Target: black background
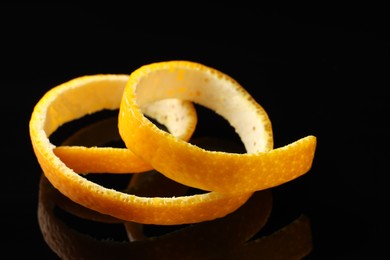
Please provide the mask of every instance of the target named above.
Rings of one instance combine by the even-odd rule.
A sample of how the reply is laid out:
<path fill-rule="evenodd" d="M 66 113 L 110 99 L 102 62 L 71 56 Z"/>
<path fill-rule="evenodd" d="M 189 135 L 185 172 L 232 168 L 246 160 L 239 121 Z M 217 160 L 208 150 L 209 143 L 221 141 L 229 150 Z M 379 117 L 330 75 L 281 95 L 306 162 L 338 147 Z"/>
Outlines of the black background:
<path fill-rule="evenodd" d="M 342 259 L 360 256 L 371 259 L 383 254 L 388 256 L 389 212 L 388 164 L 389 156 L 388 118 L 389 38 L 388 15 L 384 6 L 298 6 L 294 5 L 268 9 L 251 6 L 194 5 L 184 4 L 167 8 L 152 5 L 134 6 L 128 4 L 18 3 L 2 5 L 0 18 L 1 24 L 1 112 L 2 140 L 1 217 L 4 251 L 19 256 L 28 252 L 39 258 L 55 256 L 43 241 L 36 219 L 37 199 L 40 169 L 31 147 L 28 130 L 28 122 L 34 105 L 45 92 L 57 85 L 78 76 L 101 73 L 130 73 L 141 65 L 158 61 L 182 59 L 196 61 L 220 70 L 238 80 L 267 111 L 273 124 L 275 147 L 279 147 L 310 134 L 317 136 L 318 142 L 313 168 L 304 176 L 278 189 L 279 199 L 286 210 L 297 207 L 311 217 L 313 231 L 314 249 L 308 259 Z"/>

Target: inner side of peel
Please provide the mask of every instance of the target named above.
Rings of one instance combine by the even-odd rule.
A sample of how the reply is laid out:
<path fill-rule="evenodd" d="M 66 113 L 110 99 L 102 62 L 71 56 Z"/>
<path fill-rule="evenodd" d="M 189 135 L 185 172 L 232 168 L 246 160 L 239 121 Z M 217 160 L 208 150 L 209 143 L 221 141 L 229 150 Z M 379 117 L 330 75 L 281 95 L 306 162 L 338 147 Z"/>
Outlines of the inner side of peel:
<path fill-rule="evenodd" d="M 224 74 L 217 71 L 199 65 L 194 63 L 183 63 L 177 62 L 172 65 L 168 63 L 163 64 L 149 65 L 152 68 L 143 70 L 139 69 L 130 76 L 136 80 L 127 84 L 133 86 L 136 93 L 136 101 L 139 106 L 161 99 L 170 98 L 177 98 L 185 100 L 189 100 L 204 106 L 214 111 L 228 121 L 237 132 L 246 148 L 248 153 L 255 153 L 261 151 L 267 151 L 273 148 L 272 126 L 266 112 L 235 80 Z"/>

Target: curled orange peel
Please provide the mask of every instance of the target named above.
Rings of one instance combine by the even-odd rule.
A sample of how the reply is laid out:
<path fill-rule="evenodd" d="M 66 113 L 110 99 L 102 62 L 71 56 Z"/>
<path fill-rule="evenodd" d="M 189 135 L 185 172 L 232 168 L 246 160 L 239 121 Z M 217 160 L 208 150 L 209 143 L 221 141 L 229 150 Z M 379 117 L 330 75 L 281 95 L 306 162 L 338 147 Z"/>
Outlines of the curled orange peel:
<path fill-rule="evenodd" d="M 145 65 L 129 75 L 97 75 L 80 77 L 64 83 L 47 92 L 35 106 L 30 121 L 30 135 L 34 151 L 44 173 L 53 186 L 66 196 L 85 207 L 121 219 L 146 224 L 158 224 L 165 225 L 201 222 L 225 216 L 243 205 L 255 191 L 277 186 L 300 176 L 310 169 L 317 139 L 312 135 L 280 148 L 274 149 L 271 124 L 265 110 L 234 80 L 221 72 L 201 64 L 185 61 L 170 61 Z M 128 148 L 70 146 L 66 147 L 57 147 L 49 141 L 49 136 L 63 124 L 101 110 L 119 108 L 118 125 L 120 135 Z M 86 179 L 80 173 L 86 174 L 91 172 L 122 173 L 134 173 L 144 171 L 154 169 L 176 182 L 210 192 L 188 196 L 172 197 L 142 197 L 107 188 Z M 202 105 L 214 111 L 226 119 L 236 130 L 247 150 L 244 154 L 210 151 L 201 148 L 188 142 L 195 128 L 196 122 L 196 114 L 192 102 Z M 166 126 L 168 131 L 162 130 L 147 118 L 147 114 Z"/>
<path fill-rule="evenodd" d="M 127 147 L 157 170 L 169 178 L 186 185 L 209 191 L 214 191 L 222 193 L 236 193 L 251 192 L 265 189 L 280 185 L 296 178 L 307 172 L 311 168 L 316 146 L 316 137 L 311 135 L 305 137 L 283 147 L 273 149 L 273 141 L 271 124 L 266 112 L 240 84 L 227 75 L 215 69 L 198 63 L 186 61 L 168 61 L 145 65 L 134 71 L 130 76 L 124 91 L 118 118 L 119 132 Z M 197 103 L 214 111 L 227 120 L 236 131 L 245 146 L 247 153 L 241 154 L 205 150 L 160 129 L 155 125 L 143 114 L 141 107 L 146 104 L 167 98 L 176 98 Z"/>
<path fill-rule="evenodd" d="M 158 224 L 165 225 L 200 222 L 217 218 L 224 216 L 235 210 L 245 203 L 252 193 L 244 193 L 236 195 L 225 195 L 214 192 L 189 196 L 173 197 L 142 197 L 107 188 L 88 180 L 71 168 L 71 164 L 79 165 L 80 157 L 87 166 L 82 166 L 84 171 L 90 167 L 97 171 L 117 170 L 121 171 L 122 167 L 136 163 L 134 159 L 145 165 L 143 161 L 132 155 L 131 151 L 125 148 L 95 147 L 90 148 L 78 147 L 60 148 L 51 143 L 49 138 L 61 125 L 89 114 L 105 109 L 115 109 L 119 107 L 125 84 L 128 79 L 128 75 L 91 75 L 73 79 L 49 90 L 38 102 L 35 106 L 29 123 L 30 136 L 34 152 L 43 171 L 48 180 L 63 194 L 75 202 L 90 209 L 121 219 L 146 224 Z M 196 122 L 196 115 L 193 107 L 184 101 L 173 100 L 169 106 L 174 105 L 174 109 L 154 109 L 150 107 L 145 109 L 155 116 L 162 115 L 161 119 L 166 125 L 168 130 L 185 140 L 191 136 Z M 108 163 L 103 170 L 98 167 L 103 165 L 95 161 L 104 160 Z M 59 156 L 68 157 L 68 164 L 63 162 Z M 98 155 L 89 161 L 84 158 L 92 158 L 90 154 L 94 152 Z M 167 114 L 174 114 L 173 121 Z M 117 155 L 122 153 L 126 155 L 122 157 Z"/>

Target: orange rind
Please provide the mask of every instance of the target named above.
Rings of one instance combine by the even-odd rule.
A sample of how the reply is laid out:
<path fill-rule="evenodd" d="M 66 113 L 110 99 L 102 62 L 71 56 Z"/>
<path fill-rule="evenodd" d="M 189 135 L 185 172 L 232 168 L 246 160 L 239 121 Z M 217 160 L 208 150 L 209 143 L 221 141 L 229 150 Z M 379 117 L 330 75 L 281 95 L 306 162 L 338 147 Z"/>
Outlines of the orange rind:
<path fill-rule="evenodd" d="M 310 135 L 285 146 L 274 149 L 272 127 L 267 113 L 241 85 L 229 76 L 217 70 L 198 63 L 186 61 L 167 61 L 142 66 L 129 75 L 119 75 L 105 74 L 79 77 L 64 83 L 48 91 L 38 102 L 34 108 L 30 121 L 30 135 L 34 152 L 45 175 L 55 188 L 73 201 L 92 210 L 124 220 L 145 224 L 169 225 L 195 223 L 223 217 L 239 208 L 257 191 L 277 186 L 292 180 L 306 173 L 311 168 L 316 145 L 316 137 Z M 126 147 L 122 148 L 91 146 L 57 146 L 50 142 L 50 136 L 64 124 L 105 109 L 114 110 L 118 109 L 118 126 L 119 134 Z M 95 173 L 141 173 L 152 169 L 178 183 L 205 191 L 205 193 L 186 196 L 144 197 L 104 187 L 85 178 L 82 174 Z M 236 131 L 246 149 L 246 153 L 237 153 L 207 150 L 189 142 L 198 121 L 194 103 L 204 106 L 226 119 Z M 150 118 L 165 126 L 166 130 L 157 126 Z"/>
<path fill-rule="evenodd" d="M 266 112 L 239 83 L 227 75 L 215 69 L 198 63 L 186 61 L 169 61 L 149 64 L 143 66 L 131 73 L 123 94 L 118 120 L 120 134 L 127 147 L 157 170 L 169 178 L 186 185 L 209 191 L 216 191 L 222 193 L 234 193 L 251 192 L 277 186 L 294 179 L 307 172 L 311 167 L 316 146 L 316 137 L 311 135 L 279 148 L 273 149 L 273 140 L 270 120 Z M 141 107 L 146 104 L 167 98 L 176 98 L 197 103 L 215 112 L 227 120 L 240 137 L 248 153 L 242 154 L 221 152 L 205 150 L 160 129 L 143 114 Z"/>

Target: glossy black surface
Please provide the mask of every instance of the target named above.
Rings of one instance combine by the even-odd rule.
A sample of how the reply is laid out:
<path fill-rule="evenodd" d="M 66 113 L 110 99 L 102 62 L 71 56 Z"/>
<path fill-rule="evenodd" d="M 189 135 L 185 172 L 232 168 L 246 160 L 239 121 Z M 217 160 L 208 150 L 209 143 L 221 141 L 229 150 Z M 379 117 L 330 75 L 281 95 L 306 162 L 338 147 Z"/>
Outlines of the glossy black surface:
<path fill-rule="evenodd" d="M 272 211 L 266 225 L 253 236 L 253 241 L 265 234 L 271 234 L 302 216 L 309 219 L 313 247 L 306 259 L 354 259 L 359 256 L 365 259 L 381 259 L 388 255 L 389 214 L 388 139 L 389 97 L 387 93 L 389 69 L 389 38 L 388 15 L 382 6 L 326 7 L 314 7 L 309 11 L 296 5 L 266 11 L 260 8 L 216 6 L 185 8 L 177 11 L 150 6 L 141 8 L 124 5 L 38 4 L 5 4 L 1 9 L 2 91 L 2 147 L 1 218 L 3 229 L 2 253 L 13 255 L 15 259 L 28 254 L 41 259 L 57 259 L 56 255 L 45 240 L 38 220 L 39 190 L 41 171 L 31 147 L 28 130 L 28 122 L 34 105 L 47 90 L 72 78 L 88 74 L 109 73 L 130 73 L 141 65 L 157 61 L 181 59 L 196 61 L 220 70 L 238 80 L 267 111 L 273 124 L 275 147 L 280 147 L 310 134 L 317 136 L 318 144 L 312 169 L 302 177 L 272 190 Z M 99 238 L 107 236 L 118 240 L 127 239 L 122 227 L 101 225 L 97 227 L 62 213 L 63 221 L 82 233 L 92 233 Z M 198 136 L 207 135 L 235 139 L 234 134 L 223 123 L 205 111 L 200 111 Z M 149 235 L 159 235 L 173 231 L 162 227 L 148 227 Z M 181 245 L 188 257 L 192 254 L 185 248 L 186 238 L 184 234 Z"/>

